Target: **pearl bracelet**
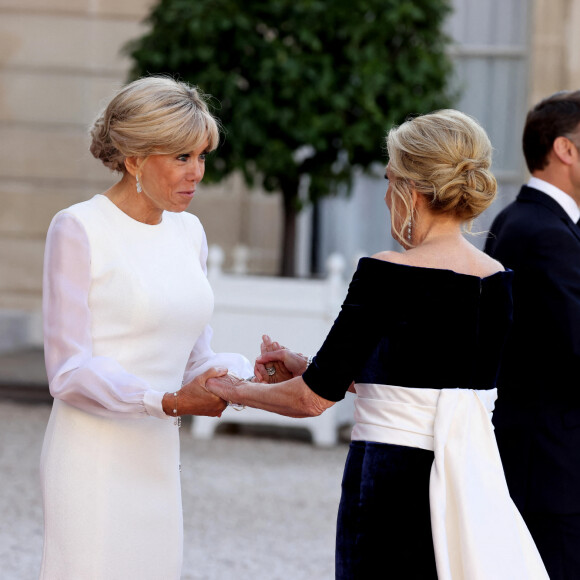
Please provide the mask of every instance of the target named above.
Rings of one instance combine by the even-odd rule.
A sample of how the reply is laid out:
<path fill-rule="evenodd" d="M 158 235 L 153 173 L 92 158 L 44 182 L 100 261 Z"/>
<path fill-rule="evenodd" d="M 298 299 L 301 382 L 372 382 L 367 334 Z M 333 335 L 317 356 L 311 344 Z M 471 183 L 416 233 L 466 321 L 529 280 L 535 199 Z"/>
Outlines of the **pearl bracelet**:
<path fill-rule="evenodd" d="M 173 393 L 174 397 L 174 405 L 173 412 L 175 419 L 174 423 L 179 429 L 181 426 L 181 416 L 177 416 L 177 407 L 178 395 L 178 391 L 177 391 Z"/>

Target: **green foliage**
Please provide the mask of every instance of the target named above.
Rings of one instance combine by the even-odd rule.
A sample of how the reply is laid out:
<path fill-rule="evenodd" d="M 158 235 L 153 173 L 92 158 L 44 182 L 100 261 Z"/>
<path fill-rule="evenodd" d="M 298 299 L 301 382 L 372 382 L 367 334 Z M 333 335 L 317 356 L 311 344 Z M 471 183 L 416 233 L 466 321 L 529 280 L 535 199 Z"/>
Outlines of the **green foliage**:
<path fill-rule="evenodd" d="M 285 198 L 295 198 L 301 173 L 311 176 L 310 195 L 312 199 L 335 192 L 337 183 L 348 182 L 353 165 L 366 167 L 383 157 L 385 131 L 411 114 L 417 114 L 448 106 L 447 81 L 452 66 L 445 52 L 449 40 L 442 32 L 442 23 L 450 11 L 449 0 L 161 0 L 148 17 L 149 32 L 126 47 L 134 62 L 132 77 L 164 73 L 186 80 L 214 97 L 215 113 L 221 120 L 226 133 L 222 144 L 209 161 L 206 176 L 216 181 L 235 170 L 241 170 L 250 184 L 259 175 L 267 191 L 283 190 Z M 312 156 L 296 161 L 295 151 L 308 144 Z"/>

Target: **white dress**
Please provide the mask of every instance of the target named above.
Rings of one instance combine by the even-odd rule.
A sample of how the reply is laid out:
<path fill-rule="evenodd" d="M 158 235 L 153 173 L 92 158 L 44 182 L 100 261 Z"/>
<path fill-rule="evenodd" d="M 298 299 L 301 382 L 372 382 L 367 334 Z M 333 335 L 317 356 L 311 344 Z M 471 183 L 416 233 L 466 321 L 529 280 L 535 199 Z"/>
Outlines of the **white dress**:
<path fill-rule="evenodd" d="M 41 460 L 41 478 L 45 517 L 45 535 L 41 579 L 54 580 L 179 579 L 183 548 L 178 431 L 173 419 L 165 415 L 160 404 L 164 393 L 177 390 L 182 384 L 212 366 L 226 367 L 242 377 L 251 374 L 251 365 L 239 354 L 214 354 L 210 347 L 211 329 L 208 324 L 213 308 L 213 295 L 205 274 L 207 244 L 201 222 L 192 214 L 164 212 L 159 225 L 149 225 L 133 220 L 102 194 L 69 208 L 55 215 L 47 236 L 43 299 L 46 364 L 51 392 L 55 399 L 46 433 Z"/>

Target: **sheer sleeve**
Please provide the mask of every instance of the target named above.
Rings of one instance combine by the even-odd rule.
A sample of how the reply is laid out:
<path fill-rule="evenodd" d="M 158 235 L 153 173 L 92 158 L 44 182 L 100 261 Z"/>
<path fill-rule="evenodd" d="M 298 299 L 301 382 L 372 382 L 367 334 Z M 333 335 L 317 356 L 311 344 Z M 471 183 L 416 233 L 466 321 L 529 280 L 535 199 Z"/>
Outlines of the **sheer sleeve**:
<path fill-rule="evenodd" d="M 377 317 L 379 313 L 379 299 L 375 286 L 380 286 L 380 282 L 374 279 L 371 271 L 373 259 L 361 260 L 349 286 L 348 292 L 339 314 L 319 351 L 303 375 L 303 380 L 316 394 L 330 401 L 338 401 L 342 399 L 361 367 L 371 354 L 380 337 L 381 325 Z"/>
<path fill-rule="evenodd" d="M 53 220 L 48 232 L 45 252 L 43 290 L 43 316 L 46 365 L 51 395 L 87 412 L 102 416 L 137 418 L 151 415 L 160 418 L 167 419 L 161 404 L 163 393 L 153 390 L 147 382 L 127 372 L 118 362 L 111 358 L 93 356 L 91 332 L 91 312 L 87 303 L 91 281 L 89 240 L 83 227 L 73 215 L 61 211 Z"/>
<path fill-rule="evenodd" d="M 253 367 L 247 359 L 240 354 L 234 353 L 215 353 L 211 347 L 211 340 L 214 332 L 209 324 L 204 328 L 191 353 L 187 364 L 184 376 L 184 383 L 188 382 L 212 367 L 219 367 L 226 368 L 230 371 L 243 378 L 247 378 L 253 374 Z M 207 266 L 208 248 L 207 239 L 204 231 L 200 251 L 200 261 L 204 272 L 207 276 Z"/>

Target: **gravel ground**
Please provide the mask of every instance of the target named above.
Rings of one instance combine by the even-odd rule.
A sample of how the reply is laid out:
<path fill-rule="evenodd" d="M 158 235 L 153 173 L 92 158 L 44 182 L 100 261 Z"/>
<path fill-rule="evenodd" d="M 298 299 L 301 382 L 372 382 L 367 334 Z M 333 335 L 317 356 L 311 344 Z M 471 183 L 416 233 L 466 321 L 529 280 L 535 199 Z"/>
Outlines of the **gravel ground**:
<path fill-rule="evenodd" d="M 222 432 L 209 441 L 193 440 L 186 421 L 181 431 L 185 539 L 183 580 L 331 580 L 334 576 L 334 539 L 336 512 L 340 494 L 340 484 L 347 446 L 344 442 L 331 449 L 316 448 L 295 430 L 245 430 L 236 434 Z M 42 516 L 38 472 L 39 457 L 50 405 L 22 403 L 0 402 L 0 580 L 32 580 L 37 579 L 42 549 Z"/>

